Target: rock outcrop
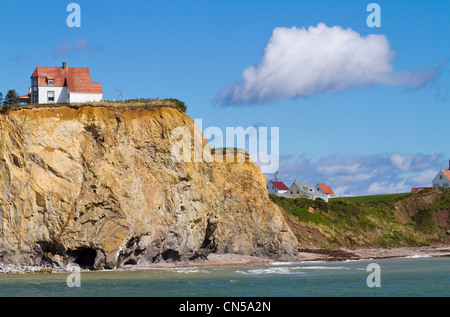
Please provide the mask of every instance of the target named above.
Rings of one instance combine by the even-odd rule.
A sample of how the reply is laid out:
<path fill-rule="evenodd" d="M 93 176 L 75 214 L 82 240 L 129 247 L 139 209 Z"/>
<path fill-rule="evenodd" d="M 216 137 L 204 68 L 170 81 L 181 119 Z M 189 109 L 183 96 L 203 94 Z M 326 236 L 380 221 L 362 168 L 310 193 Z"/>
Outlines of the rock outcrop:
<path fill-rule="evenodd" d="M 247 254 L 280 259 L 293 259 L 297 252 L 297 240 L 286 224 L 279 208 L 269 200 L 263 174 L 253 162 L 218 162 L 211 157 L 207 142 L 190 117 L 172 108 L 160 108 L 156 110 L 84 106 L 79 108 L 64 107 L 15 110 L 0 117 L 0 262 L 18 265 L 50 265 L 63 267 L 74 262 L 82 266 L 98 269 L 119 267 L 125 264 L 143 264 L 158 261 L 182 261 L 203 258 L 210 252 Z M 205 158 L 199 162 L 181 162 L 174 160 L 173 147 L 178 142 L 184 142 L 194 148 L 194 138 L 174 138 L 173 130 L 181 127 L 188 130 L 192 136 L 199 135 Z"/>

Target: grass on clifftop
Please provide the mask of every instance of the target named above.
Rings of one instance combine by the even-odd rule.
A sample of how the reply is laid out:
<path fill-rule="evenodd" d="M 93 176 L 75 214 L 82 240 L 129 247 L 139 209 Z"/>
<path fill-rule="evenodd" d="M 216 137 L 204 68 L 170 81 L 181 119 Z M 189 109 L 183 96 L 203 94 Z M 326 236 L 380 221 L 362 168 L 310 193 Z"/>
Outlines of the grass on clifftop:
<path fill-rule="evenodd" d="M 419 197 L 427 193 L 414 193 L 338 198 L 330 199 L 328 203 L 323 201 L 315 201 L 308 199 L 295 199 L 269 195 L 272 200 L 284 210 L 284 215 L 294 233 L 297 237 L 301 246 L 328 248 L 347 247 L 384 247 L 421 246 L 435 244 L 444 244 L 450 241 L 446 233 L 449 229 L 450 199 L 450 190 L 443 190 L 436 193 L 436 202 L 427 210 L 420 210 L 420 206 L 412 216 L 395 206 L 412 196 Z M 440 220 L 443 223 L 435 223 L 437 218 L 435 212 L 444 210 L 447 216 Z"/>
<path fill-rule="evenodd" d="M 155 110 L 162 107 L 169 107 L 174 108 L 180 111 L 186 113 L 187 107 L 184 102 L 174 98 L 168 99 L 135 99 L 127 100 L 123 103 L 118 101 L 100 101 L 96 102 L 74 103 L 61 103 L 39 104 L 15 105 L 2 106 L 0 112 L 5 114 L 11 111 L 25 109 L 47 108 L 51 108 L 68 107 L 77 109 L 84 106 L 99 107 L 109 107 L 121 109 L 132 109 L 143 108 L 149 110 Z"/>
<path fill-rule="evenodd" d="M 366 196 L 344 197 L 334 198 L 328 199 L 333 203 L 337 202 L 358 203 L 363 203 L 384 202 L 392 202 L 407 197 L 411 195 L 411 193 L 397 193 L 395 194 L 374 195 Z"/>

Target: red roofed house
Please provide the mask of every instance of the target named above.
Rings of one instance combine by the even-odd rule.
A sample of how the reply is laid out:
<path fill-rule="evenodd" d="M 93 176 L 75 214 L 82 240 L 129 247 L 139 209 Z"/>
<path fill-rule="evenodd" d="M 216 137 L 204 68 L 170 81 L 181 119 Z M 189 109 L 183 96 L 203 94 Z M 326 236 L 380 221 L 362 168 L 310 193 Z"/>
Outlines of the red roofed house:
<path fill-rule="evenodd" d="M 430 190 L 434 188 L 431 187 L 416 187 L 411 189 L 411 193 L 414 193 L 419 192 L 425 190 Z"/>
<path fill-rule="evenodd" d="M 442 170 L 438 172 L 438 173 L 432 182 L 433 186 L 433 188 L 439 188 L 441 187 L 446 188 L 450 188 L 450 161 L 449 164 L 449 170 Z"/>
<path fill-rule="evenodd" d="M 89 68 L 67 67 L 65 61 L 61 67 L 36 67 L 31 77 L 30 102 L 42 104 L 49 103 L 71 103 L 78 102 L 101 101 L 103 98 L 103 91 L 100 83 L 93 83 L 91 79 Z"/>
<path fill-rule="evenodd" d="M 318 192 L 322 193 L 326 195 L 330 198 L 332 197 L 336 197 L 337 196 L 330 187 L 323 183 L 317 183 L 315 187 L 315 191 Z"/>
<path fill-rule="evenodd" d="M 286 193 L 289 189 L 283 182 L 279 181 L 270 181 L 267 185 L 268 193 L 271 194 L 281 194 Z"/>

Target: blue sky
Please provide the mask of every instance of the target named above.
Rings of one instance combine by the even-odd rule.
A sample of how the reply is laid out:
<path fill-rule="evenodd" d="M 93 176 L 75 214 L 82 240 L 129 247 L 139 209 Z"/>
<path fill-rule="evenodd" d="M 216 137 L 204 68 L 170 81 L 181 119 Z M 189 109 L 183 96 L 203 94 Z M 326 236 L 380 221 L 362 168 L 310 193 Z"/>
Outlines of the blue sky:
<path fill-rule="evenodd" d="M 214 125 L 220 128 L 241 126 L 245 128 L 255 126 L 279 127 L 280 161 L 279 175 L 289 186 L 293 180 L 328 183 L 337 192 L 347 195 L 373 194 L 409 191 L 411 186 L 429 186 L 437 170 L 447 168 L 450 157 L 449 141 L 450 67 L 446 61 L 450 56 L 450 1 L 376 1 L 381 7 L 381 28 L 369 28 L 366 23 L 368 1 L 252 1 L 248 0 L 208 1 L 150 1 L 146 0 L 114 1 L 74 1 L 81 6 L 81 28 L 70 28 L 66 25 L 68 1 L 54 0 L 39 1 L 18 0 L 2 4 L 0 15 L 2 47 L 0 54 L 0 93 L 15 88 L 19 94 L 26 94 L 30 76 L 36 66 L 59 66 L 65 60 L 69 67 L 89 67 L 93 80 L 101 82 L 105 99 L 116 99 L 119 95 L 116 89 L 125 90 L 125 98 L 178 98 L 188 104 L 188 115 L 195 119 L 202 119 L 203 128 Z M 348 48 L 351 57 L 339 64 L 333 59 L 343 52 L 333 50 L 329 39 L 350 33 L 349 28 L 356 34 L 355 48 Z M 376 49 L 369 45 L 382 49 L 388 47 L 391 58 L 380 58 L 382 53 L 372 55 L 378 66 L 368 63 L 362 75 L 345 72 L 358 57 L 364 59 Z M 222 102 L 231 98 L 230 85 L 236 92 L 246 85 L 252 88 L 235 105 Z M 293 59 L 270 57 L 269 42 L 280 56 L 292 48 L 294 40 L 304 49 L 293 50 Z M 246 82 L 242 73 L 253 66 L 258 74 L 271 73 L 279 80 L 270 80 L 262 75 Z M 313 32 L 322 22 L 329 37 L 311 37 Z M 392 66 L 391 72 L 379 73 L 380 65 Z M 263 97 L 252 92 L 259 89 L 269 89 Z M 311 67 L 329 57 L 329 65 Z M 304 86 L 312 83 L 313 87 L 306 96 Z M 339 78 L 334 81 L 322 83 L 327 76 Z M 217 102 L 217 95 L 228 94 L 221 102 Z M 293 41 L 284 40 L 290 29 Z M 329 89 L 347 81 L 343 88 Z M 362 86 L 357 83 L 373 77 Z M 419 85 L 410 84 L 417 79 L 421 80 Z M 284 77 L 283 68 L 291 77 Z M 310 79 L 318 74 L 316 81 Z"/>

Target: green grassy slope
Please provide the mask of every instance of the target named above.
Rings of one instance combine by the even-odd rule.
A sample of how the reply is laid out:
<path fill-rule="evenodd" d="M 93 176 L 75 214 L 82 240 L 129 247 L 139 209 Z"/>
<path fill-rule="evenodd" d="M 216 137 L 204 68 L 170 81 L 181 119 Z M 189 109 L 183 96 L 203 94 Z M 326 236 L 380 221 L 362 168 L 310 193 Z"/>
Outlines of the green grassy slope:
<path fill-rule="evenodd" d="M 340 198 L 331 199 L 328 203 L 321 201 L 314 201 L 307 199 L 291 199 L 270 195 L 271 200 L 280 206 L 284 211 L 285 218 L 298 239 L 301 247 L 318 247 L 325 248 L 348 247 L 384 247 L 419 246 L 450 243 L 450 190 L 434 190 L 427 192 Z"/>

